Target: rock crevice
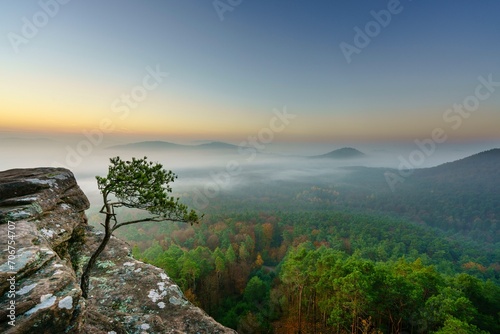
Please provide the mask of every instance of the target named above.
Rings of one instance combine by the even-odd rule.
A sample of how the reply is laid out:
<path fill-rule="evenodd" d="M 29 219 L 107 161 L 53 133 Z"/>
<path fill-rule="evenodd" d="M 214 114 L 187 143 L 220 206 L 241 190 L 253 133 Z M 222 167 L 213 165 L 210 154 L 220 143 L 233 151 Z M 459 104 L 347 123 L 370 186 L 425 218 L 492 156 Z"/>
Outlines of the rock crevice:
<path fill-rule="evenodd" d="M 113 237 L 99 259 L 91 277 L 90 296 L 86 301 L 82 296 L 79 281 L 82 267 L 101 240 L 102 234 L 87 225 L 85 210 L 89 208 L 88 199 L 79 187 L 72 173 L 68 170 L 60 168 L 37 168 L 8 170 L 0 173 L 0 243 L 2 251 L 0 255 L 0 332 L 11 333 L 227 333 L 236 333 L 222 326 L 204 312 L 187 301 L 179 288 L 162 269 L 132 259 L 130 245 Z M 15 257 L 9 259 L 8 249 L 15 251 Z M 13 300 L 15 307 L 14 311 L 7 309 Z M 16 322 L 11 322 L 13 312 Z"/>

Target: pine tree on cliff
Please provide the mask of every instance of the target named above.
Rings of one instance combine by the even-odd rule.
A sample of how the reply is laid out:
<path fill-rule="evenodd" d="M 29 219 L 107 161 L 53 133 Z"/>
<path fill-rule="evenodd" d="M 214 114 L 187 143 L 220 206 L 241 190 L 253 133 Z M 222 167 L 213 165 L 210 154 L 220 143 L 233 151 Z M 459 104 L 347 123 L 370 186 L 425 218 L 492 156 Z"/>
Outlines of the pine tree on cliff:
<path fill-rule="evenodd" d="M 104 205 L 100 212 L 105 214 L 104 229 L 104 238 L 99 246 L 90 258 L 82 273 L 81 282 L 82 296 L 88 298 L 90 275 L 98 257 L 102 253 L 115 230 L 122 226 L 144 222 L 158 222 L 169 221 L 174 222 L 197 223 L 199 218 L 195 211 L 189 210 L 186 205 L 179 203 L 179 199 L 169 196 L 172 191 L 170 184 L 178 177 L 171 171 L 164 170 L 162 164 L 148 162 L 146 157 L 142 159 L 134 158 L 130 161 L 122 161 L 119 157 L 111 158 L 107 177 L 96 176 L 98 187 L 102 195 Z M 121 222 L 118 221 L 115 209 L 120 207 L 144 210 L 148 214 L 144 217 L 139 219 Z"/>

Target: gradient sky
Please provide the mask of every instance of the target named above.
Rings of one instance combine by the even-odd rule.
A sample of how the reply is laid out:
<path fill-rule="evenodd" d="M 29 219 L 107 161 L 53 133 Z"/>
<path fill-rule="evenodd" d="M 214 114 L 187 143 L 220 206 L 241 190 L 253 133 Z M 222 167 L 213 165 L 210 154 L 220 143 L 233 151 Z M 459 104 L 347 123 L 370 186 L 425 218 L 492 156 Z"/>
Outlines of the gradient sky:
<path fill-rule="evenodd" d="M 54 9 L 55 0 L 3 0 L 0 5 L 0 134 L 24 133 L 79 133 L 99 128 L 102 119 L 109 120 L 115 128 L 109 136 L 129 136 L 177 141 L 210 139 L 238 142 L 268 126 L 274 116 L 273 109 L 285 109 L 297 117 L 276 137 L 277 141 L 316 142 L 394 140 L 411 140 L 429 137 L 433 128 L 442 127 L 452 139 L 469 140 L 500 139 L 500 86 L 456 129 L 442 119 L 447 109 L 474 94 L 481 76 L 500 83 L 500 1 L 462 1 L 400 0 L 400 13 L 392 15 L 390 22 L 348 63 L 339 46 L 343 42 L 354 45 L 355 27 L 361 28 L 374 19 L 370 11 L 386 10 L 390 1 L 313 1 L 291 0 L 272 1 L 246 0 L 223 15 L 221 20 L 211 1 L 179 0 L 134 1 L 128 0 L 73 0 Z M 113 102 L 142 84 L 148 67 L 168 72 L 168 76 L 126 115 L 113 108 Z M 44 26 L 13 48 L 13 36 L 22 36 L 26 20 L 33 22 L 37 19 Z M 57 12 L 45 22 L 42 3 Z"/>

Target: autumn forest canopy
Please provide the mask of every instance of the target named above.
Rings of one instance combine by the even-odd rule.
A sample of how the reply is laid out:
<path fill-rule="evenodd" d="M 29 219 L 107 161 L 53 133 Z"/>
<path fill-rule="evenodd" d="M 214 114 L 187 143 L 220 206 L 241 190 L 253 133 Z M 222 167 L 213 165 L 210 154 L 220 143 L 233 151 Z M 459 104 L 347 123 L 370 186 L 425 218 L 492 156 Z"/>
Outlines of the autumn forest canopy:
<path fill-rule="evenodd" d="M 201 212 L 205 215 L 201 223 L 193 226 L 180 223 L 146 223 L 122 227 L 114 233 L 132 244 L 134 257 L 162 268 L 178 283 L 188 299 L 201 307 L 218 321 L 243 333 L 496 333 L 500 331 L 500 259 L 498 221 L 500 214 L 500 199 L 496 196 L 500 178 L 500 154 L 498 150 L 491 150 L 461 160 L 431 168 L 415 170 L 393 193 L 388 186 L 383 173 L 399 171 L 364 167 L 341 167 L 341 173 L 283 179 L 265 179 L 255 175 L 252 181 L 219 192 Z M 192 193 L 181 187 L 180 197 L 188 206 L 196 207 Z M 196 178 L 201 170 L 189 170 L 180 172 L 180 178 Z M 140 219 L 141 212 L 122 212 L 129 219 Z M 91 210 L 90 221 L 98 223 L 100 216 Z"/>

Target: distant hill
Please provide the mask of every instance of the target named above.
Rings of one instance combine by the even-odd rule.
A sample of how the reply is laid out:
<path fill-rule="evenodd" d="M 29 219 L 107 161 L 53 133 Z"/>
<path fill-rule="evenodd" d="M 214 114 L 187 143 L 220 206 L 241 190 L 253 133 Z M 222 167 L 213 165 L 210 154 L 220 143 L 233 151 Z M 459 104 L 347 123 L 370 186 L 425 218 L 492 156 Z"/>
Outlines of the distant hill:
<path fill-rule="evenodd" d="M 200 144 L 193 147 L 198 148 L 207 149 L 226 150 L 237 150 L 238 148 L 239 147 L 235 145 L 222 142 L 212 142 L 208 143 Z"/>
<path fill-rule="evenodd" d="M 396 169 L 372 168 L 361 167 L 348 169 L 352 172 L 345 178 L 342 186 L 343 202 L 352 208 L 362 208 L 370 210 L 406 216 L 412 220 L 449 231 L 460 232 L 467 235 L 470 231 L 474 231 L 474 237 L 492 243 L 500 241 L 500 168 L 500 149 L 492 149 L 452 162 L 429 168 L 415 169 L 410 175 L 402 173 Z M 393 182 L 394 193 L 391 189 L 389 182 Z"/>
<path fill-rule="evenodd" d="M 57 145 L 62 143 L 51 139 L 45 138 L 22 138 L 8 137 L 6 138 L 0 138 L 0 147 L 22 147 L 45 146 L 52 146 Z"/>
<path fill-rule="evenodd" d="M 402 172 L 396 169 L 379 168 L 361 167 L 349 168 L 352 172 L 349 181 L 354 182 L 361 180 L 364 185 L 368 187 L 374 186 L 378 187 L 380 191 L 387 187 L 382 187 L 386 182 L 385 175 L 390 174 L 402 176 L 401 183 L 402 188 L 413 186 L 423 187 L 424 185 L 432 189 L 440 185 L 446 185 L 449 187 L 454 187 L 459 186 L 465 183 L 479 185 L 483 185 L 489 188 L 493 185 L 500 182 L 500 149 L 497 148 L 482 152 L 456 161 L 445 163 L 435 167 L 416 169 L 409 176 L 404 174 L 408 172 Z"/>
<path fill-rule="evenodd" d="M 500 149 L 497 148 L 475 154 L 471 156 L 455 161 L 443 164 L 435 167 L 416 170 L 414 175 L 420 178 L 434 179 L 434 181 L 438 181 L 452 182 L 461 181 L 472 178 L 477 179 L 483 179 L 495 176 L 500 176 Z"/>
<path fill-rule="evenodd" d="M 195 145 L 187 145 L 177 144 L 169 142 L 163 141 L 142 141 L 144 142 L 139 142 L 121 145 L 117 145 L 109 147 L 107 149 L 122 150 L 184 150 L 182 151 L 189 150 L 236 150 L 238 146 L 222 142 L 213 142 Z"/>
<path fill-rule="evenodd" d="M 365 157 L 366 155 L 362 152 L 356 149 L 348 147 L 338 149 L 322 155 L 313 156 L 310 158 L 321 158 L 340 159 L 349 159 Z"/>
<path fill-rule="evenodd" d="M 108 147 L 108 149 L 125 150 L 135 150 L 139 149 L 152 150 L 179 149 L 183 148 L 185 145 L 176 144 L 168 142 L 162 141 L 142 141 L 144 142 L 139 142 L 120 145 L 116 145 Z"/>

